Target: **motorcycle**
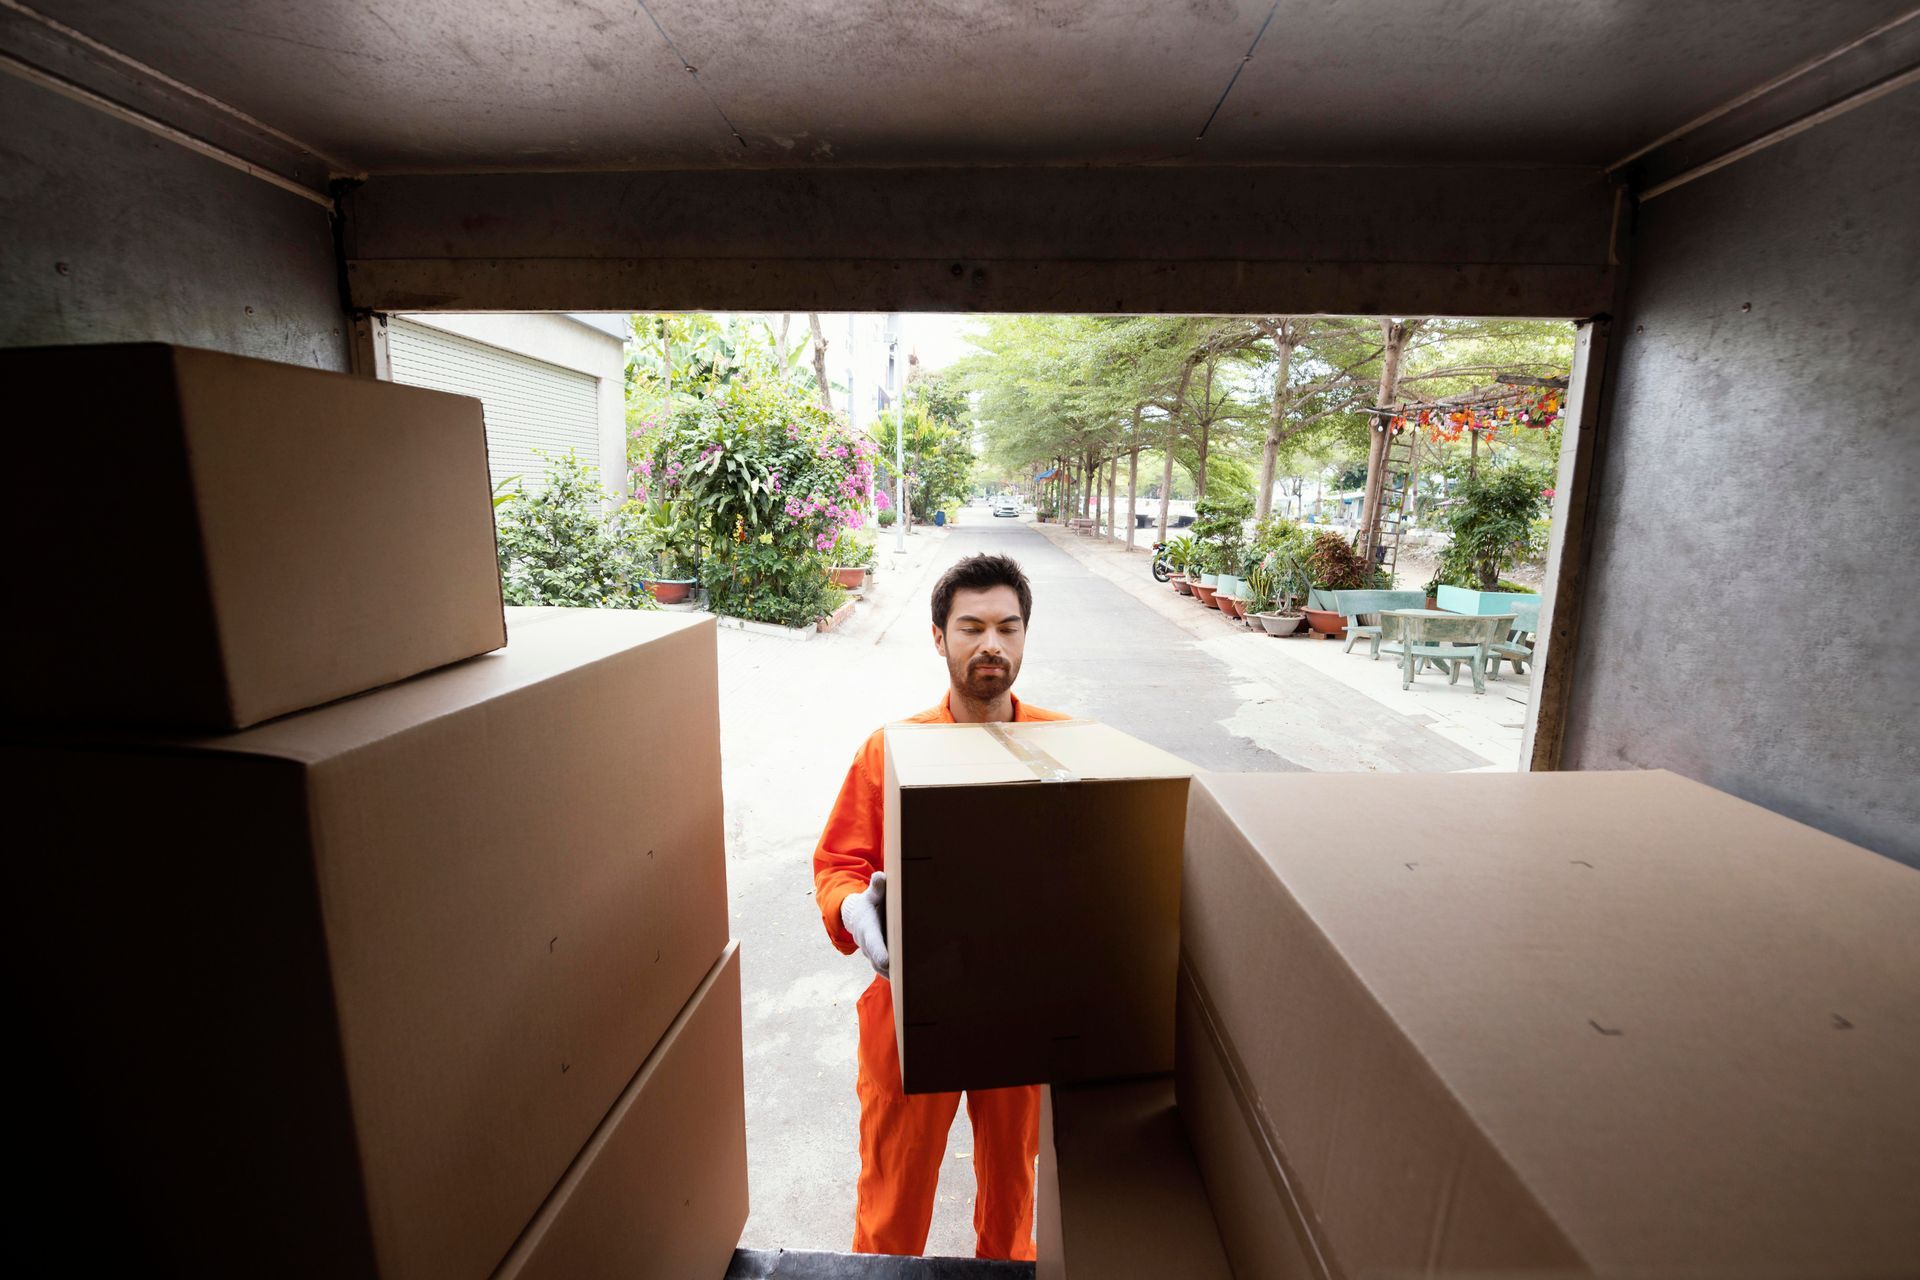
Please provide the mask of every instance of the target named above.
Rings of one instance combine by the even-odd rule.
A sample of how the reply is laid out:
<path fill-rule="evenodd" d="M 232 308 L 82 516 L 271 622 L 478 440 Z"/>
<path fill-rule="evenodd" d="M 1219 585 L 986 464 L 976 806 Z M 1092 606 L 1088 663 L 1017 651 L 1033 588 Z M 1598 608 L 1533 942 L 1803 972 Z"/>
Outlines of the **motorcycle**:
<path fill-rule="evenodd" d="M 1151 564 L 1151 572 L 1156 582 L 1165 583 L 1169 580 L 1174 568 L 1166 553 L 1168 542 L 1161 541 L 1153 544 L 1153 558 Z"/>

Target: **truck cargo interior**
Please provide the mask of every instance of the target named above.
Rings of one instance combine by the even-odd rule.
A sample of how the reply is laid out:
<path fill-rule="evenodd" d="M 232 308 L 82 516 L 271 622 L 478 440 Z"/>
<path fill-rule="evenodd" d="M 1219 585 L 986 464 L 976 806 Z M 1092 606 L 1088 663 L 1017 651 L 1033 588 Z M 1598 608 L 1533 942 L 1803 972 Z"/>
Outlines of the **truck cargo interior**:
<path fill-rule="evenodd" d="M 1907 0 L 1468 0 L 955 2 L 0 0 L 0 368 L 25 469 L 4 501 L 18 603 L 0 747 L 17 785 L 11 970 L 36 1086 L 20 1141 L 28 1215 L 92 1226 L 45 1240 L 55 1271 L 403 1277 L 1014 1277 L 1920 1274 L 1920 693 L 1902 639 L 1920 632 L 1920 308 L 1920 9 Z M 896 724 L 972 707 L 931 592 L 949 567 L 982 552 L 1024 564 L 1018 695 L 982 724 Z M 875 1061 L 899 1103 L 968 1096 L 909 1191 L 888 1178 Z M 1002 1159 L 991 1107 L 1031 1090 L 1024 1157 Z"/>

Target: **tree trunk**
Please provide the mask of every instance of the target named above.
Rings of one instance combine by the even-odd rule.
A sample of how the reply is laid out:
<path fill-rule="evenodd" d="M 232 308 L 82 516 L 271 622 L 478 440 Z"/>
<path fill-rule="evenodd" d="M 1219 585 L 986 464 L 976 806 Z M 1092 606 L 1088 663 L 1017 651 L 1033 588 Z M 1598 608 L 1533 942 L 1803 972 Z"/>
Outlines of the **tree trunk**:
<path fill-rule="evenodd" d="M 1212 408 L 1211 398 L 1215 361 L 1211 357 L 1207 361 L 1202 414 L 1199 421 L 1199 434 L 1197 440 L 1197 467 L 1195 472 L 1196 502 L 1204 501 L 1207 495 L 1206 476 Z"/>
<path fill-rule="evenodd" d="M 1116 454 L 1109 459 L 1107 469 L 1107 537 L 1110 541 L 1117 540 L 1118 534 L 1115 516 L 1117 495 L 1117 471 L 1118 455 Z"/>
<path fill-rule="evenodd" d="M 1371 419 L 1370 444 L 1361 515 L 1363 533 L 1359 549 L 1366 565 L 1373 566 L 1377 538 L 1378 506 L 1384 483 L 1384 458 L 1391 425 L 1381 415 L 1373 415 Z M 1383 342 L 1382 368 L 1375 403 L 1382 410 L 1391 404 L 1397 392 L 1401 361 L 1407 343 L 1423 321 L 1381 319 Z"/>
<path fill-rule="evenodd" d="M 791 313 L 782 313 L 780 327 L 775 338 L 779 372 L 782 380 L 787 376 L 788 340 L 792 317 Z"/>
<path fill-rule="evenodd" d="M 1158 527 L 1160 542 L 1168 539 L 1169 512 L 1180 411 L 1184 409 L 1184 399 L 1193 369 L 1193 364 L 1190 360 L 1183 363 L 1179 386 L 1173 401 L 1173 412 L 1169 412 L 1163 469 Z"/>
<path fill-rule="evenodd" d="M 1128 491 L 1129 501 L 1127 510 L 1126 545 L 1129 551 L 1135 550 L 1135 532 L 1137 525 L 1137 487 L 1139 456 L 1140 450 L 1136 446 L 1129 454 L 1129 480 Z M 1135 435 L 1137 439 L 1139 410 L 1136 406 L 1135 415 Z"/>
<path fill-rule="evenodd" d="M 1276 378 L 1271 417 L 1263 448 L 1255 509 L 1256 520 L 1270 515 L 1278 448 L 1282 440 L 1288 403 L 1288 382 L 1291 358 L 1295 344 L 1295 332 L 1290 325 L 1284 324 L 1273 331 L 1276 359 Z"/>
<path fill-rule="evenodd" d="M 812 341 L 813 363 L 818 383 L 820 402 L 823 408 L 832 409 L 830 389 L 826 371 L 826 361 L 827 341 L 823 335 L 818 313 L 808 313 Z M 903 510 L 900 514 L 904 520 L 906 514 Z"/>

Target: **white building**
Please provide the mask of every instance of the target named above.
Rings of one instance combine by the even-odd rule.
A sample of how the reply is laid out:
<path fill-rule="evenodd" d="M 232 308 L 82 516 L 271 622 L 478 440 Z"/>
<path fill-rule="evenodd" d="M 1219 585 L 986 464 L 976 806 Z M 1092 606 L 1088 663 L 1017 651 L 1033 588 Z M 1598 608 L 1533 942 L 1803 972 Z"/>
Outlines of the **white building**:
<path fill-rule="evenodd" d="M 572 452 L 593 466 L 611 502 L 624 498 L 626 477 L 624 396 L 626 316 L 609 314 L 515 313 L 474 314 L 426 313 L 393 317 L 387 339 L 393 381 L 478 397 L 484 404 L 491 474 L 496 485 L 515 476 L 537 489 L 547 474 L 546 458 Z"/>
<path fill-rule="evenodd" d="M 908 350 L 901 336 L 901 316 L 891 313 L 852 313 L 822 316 L 822 332 L 828 343 L 827 360 L 829 381 L 846 390 L 834 392 L 834 408 L 846 410 L 855 429 L 866 430 L 890 404 L 897 389 L 905 380 Z"/>

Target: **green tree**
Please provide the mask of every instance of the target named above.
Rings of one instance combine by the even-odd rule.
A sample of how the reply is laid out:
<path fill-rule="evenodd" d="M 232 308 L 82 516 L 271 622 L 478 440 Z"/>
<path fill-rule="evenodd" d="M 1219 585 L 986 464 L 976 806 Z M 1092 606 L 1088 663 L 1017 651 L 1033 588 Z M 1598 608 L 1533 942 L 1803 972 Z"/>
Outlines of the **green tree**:
<path fill-rule="evenodd" d="M 903 442 L 911 517 L 925 518 L 965 497 L 970 484 L 975 457 L 969 433 L 963 428 L 940 421 L 926 402 L 910 399 L 904 406 L 881 413 L 870 432 L 881 464 L 890 467 L 897 456 L 896 447 Z"/>
<path fill-rule="evenodd" d="M 1451 539 L 1437 569 L 1435 582 L 1495 591 L 1506 567 L 1528 555 L 1534 532 L 1533 524 L 1548 507 L 1550 474 L 1543 468 L 1516 461 L 1468 476 L 1460 482 L 1453 505 L 1447 509 L 1446 524 Z"/>

